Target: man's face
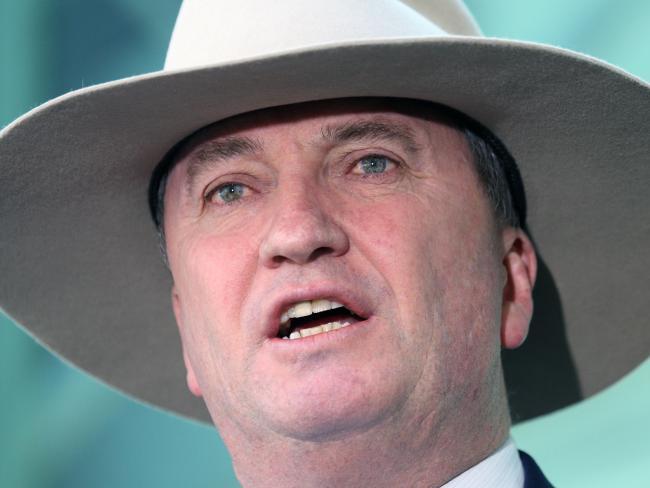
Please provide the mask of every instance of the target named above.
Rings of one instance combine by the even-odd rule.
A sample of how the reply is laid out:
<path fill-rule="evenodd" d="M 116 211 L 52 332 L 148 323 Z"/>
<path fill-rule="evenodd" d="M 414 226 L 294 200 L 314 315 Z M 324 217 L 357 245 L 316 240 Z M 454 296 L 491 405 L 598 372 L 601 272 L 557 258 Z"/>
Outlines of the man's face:
<path fill-rule="evenodd" d="M 406 424 L 435 426 L 490 403 L 500 381 L 499 330 L 504 280 L 502 238 L 461 133 L 435 118 L 379 101 L 342 101 L 299 105 L 243 115 L 210 127 L 193 141 L 169 177 L 165 200 L 165 226 L 169 261 L 174 280 L 173 298 L 192 391 L 202 394 L 217 426 L 227 434 L 236 431 L 252 436 L 286 436 L 301 439 L 330 439 L 391 424 L 398 433 Z M 315 314 L 281 327 L 281 315 L 297 303 L 313 300 L 338 302 L 347 308 L 330 311 L 331 316 Z M 349 326 L 296 339 L 281 338 L 296 328 L 304 329 L 335 320 Z"/>

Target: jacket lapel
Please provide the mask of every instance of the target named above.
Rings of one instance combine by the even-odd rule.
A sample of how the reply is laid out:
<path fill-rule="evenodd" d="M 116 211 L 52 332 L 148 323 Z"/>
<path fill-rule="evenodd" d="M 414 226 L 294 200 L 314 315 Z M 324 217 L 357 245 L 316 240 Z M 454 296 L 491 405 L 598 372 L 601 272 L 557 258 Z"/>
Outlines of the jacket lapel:
<path fill-rule="evenodd" d="M 554 488 L 546 478 L 531 456 L 522 451 L 518 451 L 523 465 L 525 477 L 524 484 L 524 488 Z"/>

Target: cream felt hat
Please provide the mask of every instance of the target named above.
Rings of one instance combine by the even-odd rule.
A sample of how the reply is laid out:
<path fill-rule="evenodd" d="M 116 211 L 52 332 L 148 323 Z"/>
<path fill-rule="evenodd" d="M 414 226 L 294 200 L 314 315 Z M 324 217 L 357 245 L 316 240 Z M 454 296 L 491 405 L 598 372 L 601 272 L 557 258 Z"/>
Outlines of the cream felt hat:
<path fill-rule="evenodd" d="M 325 2 L 297 0 L 185 0 L 174 29 L 164 70 L 74 91 L 34 109 L 0 132 L 0 307 L 50 350 L 100 379 L 141 400 L 188 417 L 210 421 L 204 405 L 187 391 L 180 344 L 170 305 L 171 279 L 160 259 L 157 238 L 147 204 L 147 188 L 155 166 L 179 140 L 214 121 L 257 109 L 307 101 L 346 97 L 397 97 L 427 100 L 450 106 L 477 120 L 499 137 L 518 163 L 528 199 L 528 224 L 542 261 L 535 297 L 536 310 L 529 339 L 520 350 L 503 354 L 514 420 L 529 418 L 578 401 L 611 384 L 648 356 L 650 349 L 648 276 L 650 272 L 650 86 L 621 70 L 584 55 L 544 45 L 483 37 L 461 1 L 454 0 L 329 0 Z"/>

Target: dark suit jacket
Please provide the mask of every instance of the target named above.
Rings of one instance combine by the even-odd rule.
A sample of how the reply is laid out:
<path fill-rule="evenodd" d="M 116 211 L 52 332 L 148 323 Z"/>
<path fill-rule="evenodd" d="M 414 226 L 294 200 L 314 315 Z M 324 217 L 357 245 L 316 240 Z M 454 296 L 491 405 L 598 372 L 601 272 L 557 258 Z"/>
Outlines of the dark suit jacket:
<path fill-rule="evenodd" d="M 531 456 L 522 451 L 518 451 L 523 465 L 525 475 L 524 488 L 553 488 Z"/>

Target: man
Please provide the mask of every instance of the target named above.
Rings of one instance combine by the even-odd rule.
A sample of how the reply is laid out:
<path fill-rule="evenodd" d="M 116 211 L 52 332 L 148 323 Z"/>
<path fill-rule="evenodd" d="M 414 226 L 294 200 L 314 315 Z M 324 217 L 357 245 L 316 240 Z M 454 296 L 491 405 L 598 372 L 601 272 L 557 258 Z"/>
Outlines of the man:
<path fill-rule="evenodd" d="M 535 277 L 535 256 L 528 235 L 496 213 L 462 133 L 444 109 L 391 98 L 424 98 L 452 105 L 457 74 L 436 73 L 437 93 L 424 96 L 426 72 L 407 88 L 387 68 L 365 67 L 375 78 L 380 71 L 387 78 L 379 83 L 358 75 L 359 64 L 374 52 L 362 46 L 336 50 L 337 79 L 355 77 L 350 86 L 322 93 L 324 85 L 308 86 L 330 52 L 310 61 L 308 52 L 298 65 L 291 56 L 281 57 L 272 70 L 277 75 L 288 67 L 311 66 L 297 85 L 303 93 L 289 95 L 277 88 L 295 85 L 272 82 L 266 87 L 277 109 L 236 117 L 199 132 L 174 150 L 162 194 L 165 200 L 164 235 L 174 282 L 172 298 L 183 343 L 188 385 L 194 393 L 203 395 L 213 418 L 230 447 L 241 480 L 254 486 L 341 485 L 439 486 L 497 451 L 506 440 L 508 423 L 499 362 L 499 338 L 505 347 L 517 346 L 525 337 L 532 310 L 531 290 Z M 307 299 L 345 304 L 342 320 L 352 318 L 352 326 L 297 339 L 281 339 L 282 311 L 295 312 Z M 191 114 L 195 130 L 221 119 L 268 106 L 264 101 L 246 100 L 236 109 L 222 108 L 230 99 L 222 95 L 218 107 L 208 107 L 204 113 L 174 111 L 189 120 L 173 129 L 187 136 Z M 416 40 L 407 49 L 390 42 L 383 43 L 384 61 L 395 70 L 398 60 L 414 70 L 419 44 Z M 220 72 L 221 87 L 248 82 L 272 71 L 251 64 Z M 478 94 L 491 88 L 467 89 L 455 105 L 498 126 L 496 109 L 480 110 Z M 460 42 L 453 49 L 466 49 L 465 68 L 487 53 L 497 66 L 507 59 L 500 48 Z M 487 132 L 488 147 L 504 156 L 502 171 L 517 196 L 517 181 L 498 142 Z M 378 94 L 389 98 L 294 105 L 309 98 L 313 99 Z M 82 259 L 88 236 L 81 229 L 80 246 L 67 252 L 88 267 L 98 266 L 96 259 Z M 640 89 L 625 78 L 608 73 L 619 90 L 631 97 Z M 19 126 L 6 134 L 9 153 L 24 149 Z M 411 11 L 393 4 L 390 19 L 409 26 Z M 555 68 L 596 69 L 558 54 Z M 86 296 L 101 310 L 103 300 L 115 301 L 89 284 Z M 83 113 L 80 103 L 107 105 L 99 92 L 94 100 L 81 98 L 67 106 Z M 103 190 L 92 184 L 83 205 L 96 206 Z M 100 268 L 81 277 L 81 282 L 116 272 L 100 262 Z M 508 146 L 526 152 L 518 144 L 526 130 L 512 129 Z M 142 154 L 155 150 L 132 138 L 126 147 Z M 120 385 L 133 369 L 118 366 L 113 381 Z M 178 25 L 176 36 L 208 14 L 194 12 L 193 22 Z M 506 99 L 499 82 L 491 83 L 499 104 Z M 579 92 L 592 101 L 601 86 Z M 548 102 L 551 89 L 532 101 L 533 105 Z M 287 324 L 287 336 L 309 324 Z M 120 95 L 127 102 L 143 93 L 136 90 Z M 69 115 L 61 110 L 50 119 L 68 122 Z M 638 129 L 631 123 L 624 136 L 633 140 Z M 346 338 L 341 346 L 328 344 L 326 337 Z M 647 106 L 647 87 L 634 100 Z M 497 80 L 519 87 L 524 78 Z M 557 123 L 572 128 L 572 114 Z M 533 145 L 547 142 L 525 134 Z M 615 129 L 621 120 L 607 112 Z M 569 146 L 561 138 L 555 141 L 560 150 Z M 587 151 L 578 137 L 576 152 Z M 547 107 L 555 117 L 560 103 Z M 72 186 L 88 184 L 72 176 Z M 439 53 L 446 49 L 444 40 L 436 45 Z M 38 117 L 32 117 L 32 130 L 38 129 Z M 193 18 L 191 4 L 183 15 Z M 174 405 L 175 398 L 156 403 Z M 97 374 L 107 365 L 93 365 Z M 175 81 L 183 89 L 182 73 Z M 143 334 L 151 341 L 155 330 Z M 128 113 L 129 102 L 118 108 Z M 162 139 L 174 140 L 168 130 Z"/>
<path fill-rule="evenodd" d="M 201 131 L 183 146 L 167 182 L 164 224 L 169 263 L 174 278 L 173 303 L 183 342 L 189 389 L 203 398 L 229 449 L 242 484 L 256 486 L 439 486 L 500 448 L 507 439 L 509 417 L 500 364 L 500 337 L 507 348 L 523 342 L 532 312 L 532 287 L 537 269 L 533 247 L 524 232 L 507 224 L 492 208 L 461 132 L 450 127 L 443 114 L 421 102 L 344 99 L 251 112 Z"/>

